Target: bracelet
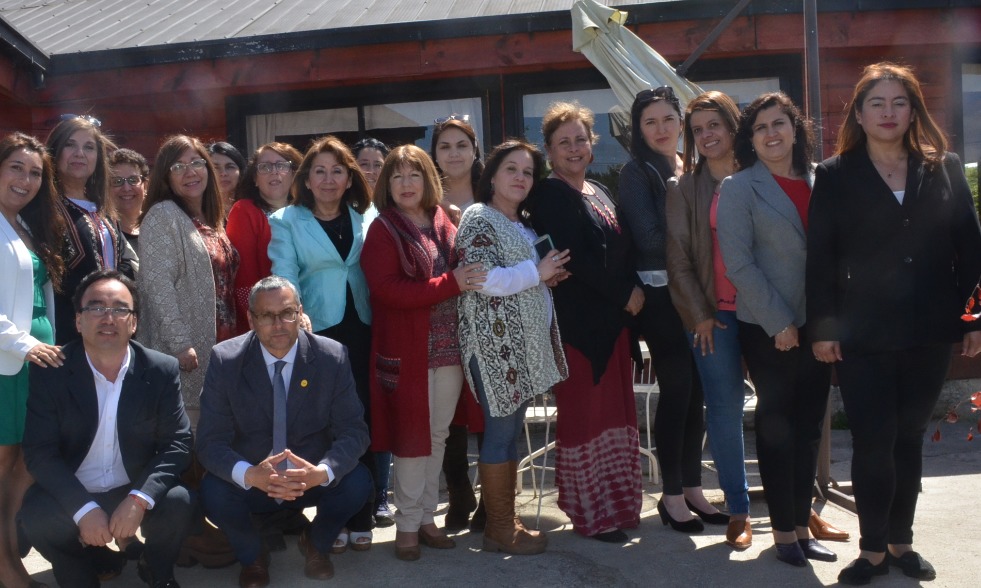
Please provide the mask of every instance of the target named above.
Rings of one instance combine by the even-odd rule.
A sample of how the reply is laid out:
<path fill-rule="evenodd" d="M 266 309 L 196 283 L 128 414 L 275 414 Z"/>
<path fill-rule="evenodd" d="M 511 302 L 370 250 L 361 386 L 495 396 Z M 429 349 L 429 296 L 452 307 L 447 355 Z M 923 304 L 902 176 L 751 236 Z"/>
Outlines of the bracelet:
<path fill-rule="evenodd" d="M 779 332 L 778 331 L 778 335 L 786 332 L 789 331 L 790 326 L 792 326 L 793 325 L 789 325 Z"/>
<path fill-rule="evenodd" d="M 147 506 L 143 504 L 143 502 L 140 498 L 140 497 L 134 494 L 127 495 L 131 498 L 145 511 L 147 510 Z"/>

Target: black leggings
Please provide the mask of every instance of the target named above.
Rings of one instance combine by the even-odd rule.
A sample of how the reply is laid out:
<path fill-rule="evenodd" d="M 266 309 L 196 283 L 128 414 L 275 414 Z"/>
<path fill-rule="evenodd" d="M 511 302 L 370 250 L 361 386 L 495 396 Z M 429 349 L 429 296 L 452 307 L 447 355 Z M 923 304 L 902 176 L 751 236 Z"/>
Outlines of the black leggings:
<path fill-rule="evenodd" d="M 912 527 L 921 479 L 923 438 L 950 365 L 951 344 L 944 344 L 899 351 L 863 354 L 846 354 L 836 368 L 853 441 L 852 481 L 861 531 L 860 549 L 884 553 L 888 544 L 911 544 L 913 539 Z"/>
<path fill-rule="evenodd" d="M 757 392 L 755 419 L 759 468 L 772 526 L 775 531 L 792 532 L 798 527 L 807 527 L 821 432 L 830 387 L 831 365 L 817 361 L 813 354 L 805 326 L 799 329 L 799 346 L 787 351 L 776 350 L 774 340 L 759 325 L 739 321 L 739 339 L 748 370 Z"/>
<path fill-rule="evenodd" d="M 704 430 L 703 393 L 683 325 L 670 297 L 667 287 L 653 287 L 644 285 L 645 304 L 637 319 L 638 328 L 646 341 L 660 392 L 653 426 L 657 456 L 664 480 L 663 484 L 664 494 L 681 495 L 684 487 L 701 487 L 701 459 Z"/>

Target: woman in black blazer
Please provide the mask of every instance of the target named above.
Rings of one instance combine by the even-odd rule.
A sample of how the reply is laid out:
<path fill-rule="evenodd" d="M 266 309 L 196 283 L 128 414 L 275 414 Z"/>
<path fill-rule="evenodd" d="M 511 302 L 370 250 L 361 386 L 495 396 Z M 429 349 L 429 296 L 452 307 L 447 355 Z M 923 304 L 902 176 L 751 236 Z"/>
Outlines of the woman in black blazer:
<path fill-rule="evenodd" d="M 948 153 L 946 137 L 926 110 L 919 84 L 910 69 L 885 62 L 868 66 L 857 84 L 837 139 L 836 155 L 818 166 L 811 202 L 806 284 L 808 322 L 814 331 L 812 350 L 820 361 L 835 364 L 853 440 L 853 483 L 861 531 L 860 556 L 838 575 L 842 584 L 866 584 L 873 576 L 887 574 L 890 563 L 915 579 L 930 580 L 936 576 L 933 567 L 912 549 L 912 526 L 921 477 L 923 436 L 949 367 L 952 341 L 963 340 L 963 355 L 974 356 L 981 350 L 981 324 L 960 322 L 961 310 L 981 277 L 981 230 L 968 185 L 956 154 Z"/>

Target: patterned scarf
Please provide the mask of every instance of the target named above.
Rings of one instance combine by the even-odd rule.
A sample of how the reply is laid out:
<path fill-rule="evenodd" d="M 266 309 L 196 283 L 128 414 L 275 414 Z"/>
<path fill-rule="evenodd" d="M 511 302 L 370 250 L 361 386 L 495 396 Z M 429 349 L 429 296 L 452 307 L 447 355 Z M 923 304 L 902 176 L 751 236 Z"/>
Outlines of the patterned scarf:
<path fill-rule="evenodd" d="M 439 206 L 435 207 L 433 218 L 433 227 L 436 238 L 434 243 L 424 238 L 420 228 L 393 205 L 383 210 L 378 218 L 394 238 L 403 270 L 407 276 L 420 280 L 427 280 L 433 277 L 434 260 L 441 256 L 445 258 L 449 271 L 457 266 L 457 253 L 453 245 L 456 233 L 456 228 Z"/>

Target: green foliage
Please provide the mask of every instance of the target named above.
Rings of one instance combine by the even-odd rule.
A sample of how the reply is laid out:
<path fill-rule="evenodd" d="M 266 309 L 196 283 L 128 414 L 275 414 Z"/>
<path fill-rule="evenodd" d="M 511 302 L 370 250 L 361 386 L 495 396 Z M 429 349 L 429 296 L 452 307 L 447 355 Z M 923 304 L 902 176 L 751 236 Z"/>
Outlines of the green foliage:
<path fill-rule="evenodd" d="M 965 168 L 965 173 L 972 192 L 976 210 L 981 211 L 979 207 L 979 195 L 978 180 L 979 178 L 978 169 L 977 165 Z"/>

